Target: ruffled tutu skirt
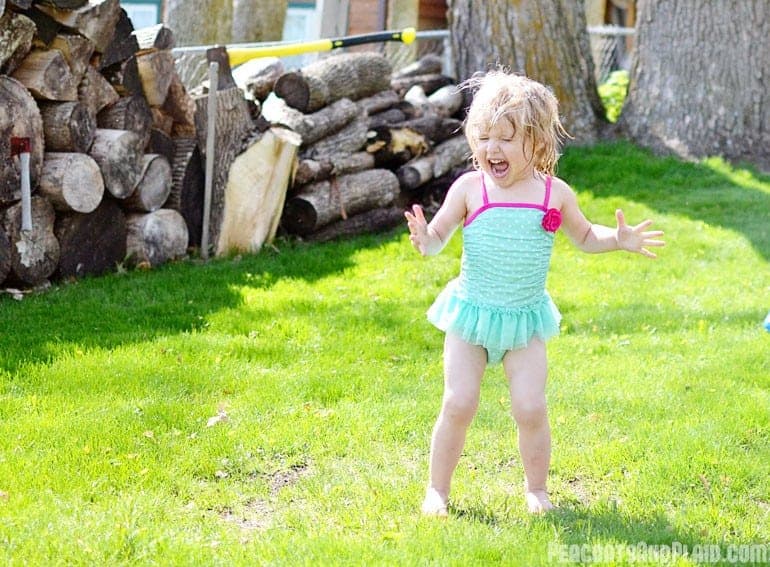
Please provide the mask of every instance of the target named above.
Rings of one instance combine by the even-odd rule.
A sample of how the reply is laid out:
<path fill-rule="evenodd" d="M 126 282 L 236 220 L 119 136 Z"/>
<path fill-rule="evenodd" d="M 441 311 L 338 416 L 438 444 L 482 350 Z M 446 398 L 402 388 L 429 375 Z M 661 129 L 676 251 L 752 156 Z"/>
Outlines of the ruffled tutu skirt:
<path fill-rule="evenodd" d="M 506 351 L 526 347 L 533 338 L 537 337 L 545 341 L 558 334 L 561 315 L 548 294 L 544 292 L 543 297 L 533 304 L 517 307 L 505 307 L 476 304 L 460 296 L 457 292 L 456 279 L 441 292 L 427 312 L 427 319 L 442 331 L 454 333 L 470 344 L 480 345 L 487 349 L 489 365 L 500 362 Z"/>

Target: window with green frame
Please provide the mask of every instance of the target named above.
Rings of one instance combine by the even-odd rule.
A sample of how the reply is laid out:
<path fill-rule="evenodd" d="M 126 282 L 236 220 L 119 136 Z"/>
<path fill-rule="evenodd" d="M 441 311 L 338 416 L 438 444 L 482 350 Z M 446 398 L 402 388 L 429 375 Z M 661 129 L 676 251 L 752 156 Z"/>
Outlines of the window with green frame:
<path fill-rule="evenodd" d="M 161 21 L 161 0 L 132 0 L 128 1 L 120 1 L 121 7 L 125 10 L 135 29 L 153 26 Z"/>

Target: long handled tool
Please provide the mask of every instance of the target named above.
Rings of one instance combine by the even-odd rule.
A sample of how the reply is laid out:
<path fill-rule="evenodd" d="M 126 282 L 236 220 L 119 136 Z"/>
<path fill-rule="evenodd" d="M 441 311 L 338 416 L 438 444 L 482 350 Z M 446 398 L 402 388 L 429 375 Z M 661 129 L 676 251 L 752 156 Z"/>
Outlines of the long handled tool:
<path fill-rule="evenodd" d="M 389 41 L 399 41 L 405 44 L 410 44 L 415 40 L 417 33 L 415 28 L 409 27 L 399 31 L 387 31 L 334 38 L 308 41 L 278 43 L 270 45 L 260 44 L 235 44 L 226 46 L 229 58 L 230 65 L 234 67 L 254 58 L 263 57 L 286 57 L 305 53 L 327 51 L 338 48 Z M 197 51 L 204 51 L 206 47 L 196 47 L 192 48 L 176 48 L 174 52 Z"/>

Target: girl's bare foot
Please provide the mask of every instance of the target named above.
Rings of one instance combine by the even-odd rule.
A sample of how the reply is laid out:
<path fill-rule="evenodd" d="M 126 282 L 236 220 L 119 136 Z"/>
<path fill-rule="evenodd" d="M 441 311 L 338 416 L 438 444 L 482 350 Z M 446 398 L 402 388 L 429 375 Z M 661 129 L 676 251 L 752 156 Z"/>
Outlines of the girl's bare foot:
<path fill-rule="evenodd" d="M 427 516 L 442 517 L 448 517 L 447 506 L 447 498 L 443 496 L 434 488 L 427 488 L 426 495 L 422 505 L 422 513 Z"/>
<path fill-rule="evenodd" d="M 545 490 L 533 490 L 525 492 L 525 497 L 529 512 L 533 514 L 541 514 L 553 509 L 554 509 L 554 505 L 551 503 L 547 493 Z"/>

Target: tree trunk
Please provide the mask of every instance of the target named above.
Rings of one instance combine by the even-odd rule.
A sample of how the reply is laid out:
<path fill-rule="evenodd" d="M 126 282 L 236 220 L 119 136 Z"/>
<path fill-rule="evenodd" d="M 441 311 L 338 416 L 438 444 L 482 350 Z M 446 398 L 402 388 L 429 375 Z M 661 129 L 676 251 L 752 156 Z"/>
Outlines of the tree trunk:
<path fill-rule="evenodd" d="M 46 150 L 56 152 L 86 152 L 93 141 L 96 128 L 96 117 L 87 106 L 78 102 L 66 102 L 62 103 L 40 103 L 41 116 L 43 121 Z"/>
<path fill-rule="evenodd" d="M 395 200 L 399 192 L 398 180 L 391 171 L 383 169 L 373 169 L 334 178 L 331 182 L 324 181 L 305 186 L 300 193 L 287 201 L 281 223 L 291 232 L 302 235 L 307 235 L 332 222 L 373 208 L 389 206 Z"/>
<path fill-rule="evenodd" d="M 139 181 L 133 193 L 122 204 L 128 210 L 139 212 L 152 212 L 161 208 L 166 201 L 171 191 L 172 175 L 170 163 L 163 156 L 156 154 L 145 154 L 142 159 L 143 165 Z"/>
<path fill-rule="evenodd" d="M 372 95 L 389 88 L 391 69 L 390 63 L 381 55 L 370 52 L 360 52 L 332 56 L 311 64 L 298 71 L 285 73 L 276 81 L 274 89 L 276 95 L 284 99 L 288 105 L 302 112 L 313 112 L 341 98 L 349 98 L 354 101 Z"/>
<path fill-rule="evenodd" d="M 254 42 L 281 41 L 286 12 L 288 5 L 288 0 L 233 0 L 232 37 L 233 42 Z"/>
<path fill-rule="evenodd" d="M 169 209 L 161 209 L 152 213 L 140 214 L 131 214 L 127 216 L 127 229 L 126 252 L 131 262 L 135 264 L 148 263 L 152 266 L 157 266 L 170 260 L 182 257 L 186 253 L 188 238 L 187 228 L 184 219 L 177 211 Z"/>
<path fill-rule="evenodd" d="M 163 20 L 172 30 L 178 46 L 225 44 L 230 43 L 232 38 L 232 23 L 233 9 L 232 0 L 166 0 Z M 250 17 L 258 17 L 255 13 Z"/>
<path fill-rule="evenodd" d="M 99 275 L 115 269 L 116 265 L 123 261 L 126 255 L 127 228 L 125 215 L 115 200 L 105 198 L 94 211 L 88 214 L 76 213 L 67 213 L 58 215 L 55 224 L 55 234 L 59 242 L 61 251 L 56 273 L 59 278 L 74 277 L 81 277 L 85 275 Z"/>
<path fill-rule="evenodd" d="M 536 2 L 509 2 L 501 0 L 478 2 L 467 0 L 449 0 L 449 24 L 457 78 L 463 80 L 500 63 L 551 87 L 559 100 L 565 126 L 569 133 L 582 142 L 594 141 L 605 124 L 603 107 L 597 94 L 584 10 L 584 2 L 571 0 L 543 0 Z"/>
<path fill-rule="evenodd" d="M 767 86 L 770 75 L 770 6 L 766 0 L 733 0 L 721 2 L 699 2 L 695 0 L 660 1 L 650 0 L 639 4 L 635 57 L 627 101 L 620 119 L 620 125 L 635 142 L 659 151 L 672 151 L 681 156 L 691 158 L 720 154 L 729 159 L 751 161 L 764 168 L 770 168 L 770 91 Z"/>
<path fill-rule="evenodd" d="M 38 106 L 33 98 L 20 82 L 6 76 L 0 76 L 0 157 L 0 204 L 8 203 L 20 198 L 21 178 L 20 159 L 11 159 L 11 137 L 22 137 L 29 138 L 31 143 L 30 168 L 31 187 L 36 187 L 43 164 L 44 146 L 43 125 Z"/>
<path fill-rule="evenodd" d="M 59 260 L 60 251 L 59 244 L 53 232 L 55 216 L 53 206 L 43 197 L 34 195 L 31 202 L 32 208 L 32 231 L 21 231 L 21 204 L 17 203 L 3 212 L 1 225 L 11 244 L 11 269 L 8 277 L 10 281 L 24 285 L 33 286 L 43 283 L 55 270 Z"/>
<path fill-rule="evenodd" d="M 89 213 L 96 209 L 102 199 L 104 192 L 104 183 L 98 164 L 88 155 L 81 153 L 68 153 L 46 152 L 39 188 L 40 193 L 48 198 L 57 210 L 84 213 Z"/>
<path fill-rule="evenodd" d="M 103 176 L 105 188 L 116 198 L 123 199 L 129 196 L 134 190 L 140 171 L 143 146 L 137 134 L 125 130 L 103 129 L 97 129 L 95 139 L 90 151 L 91 155 L 98 164 Z"/>

